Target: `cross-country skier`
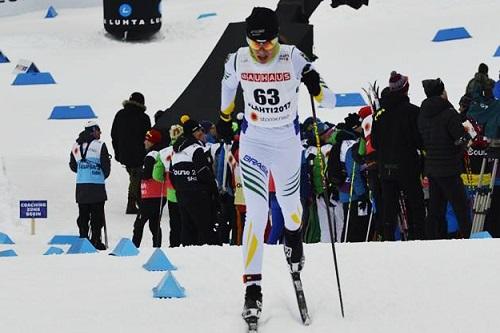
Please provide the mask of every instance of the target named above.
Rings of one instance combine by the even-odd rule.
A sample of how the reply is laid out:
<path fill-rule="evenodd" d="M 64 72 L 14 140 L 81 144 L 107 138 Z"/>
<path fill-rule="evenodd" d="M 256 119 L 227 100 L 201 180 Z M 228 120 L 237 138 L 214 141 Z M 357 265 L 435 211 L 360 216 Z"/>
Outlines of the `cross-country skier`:
<path fill-rule="evenodd" d="M 300 198 L 300 189 L 301 146 L 297 111 L 298 105 L 298 93 L 300 82 L 304 82 L 310 94 L 325 107 L 332 108 L 335 103 L 335 96 L 326 86 L 317 72 L 303 53 L 293 45 L 281 45 L 278 39 L 279 27 L 277 15 L 273 10 L 257 6 L 246 20 L 246 31 L 248 47 L 243 47 L 228 56 L 222 81 L 221 94 L 221 110 L 217 133 L 224 137 L 231 137 L 231 115 L 235 106 L 234 101 L 238 85 L 241 84 L 245 103 L 244 118 L 241 126 L 240 147 L 240 163 L 244 192 L 247 208 L 247 216 L 243 238 L 244 282 L 246 289 L 243 317 L 249 322 L 248 318 L 252 318 L 256 321 L 262 309 L 261 276 L 263 253 L 264 235 L 268 212 L 268 179 L 271 170 L 276 186 L 276 195 L 284 217 L 285 226 L 284 235 L 284 248 L 290 271 L 298 275 L 304 264 L 301 223 L 302 209 Z"/>

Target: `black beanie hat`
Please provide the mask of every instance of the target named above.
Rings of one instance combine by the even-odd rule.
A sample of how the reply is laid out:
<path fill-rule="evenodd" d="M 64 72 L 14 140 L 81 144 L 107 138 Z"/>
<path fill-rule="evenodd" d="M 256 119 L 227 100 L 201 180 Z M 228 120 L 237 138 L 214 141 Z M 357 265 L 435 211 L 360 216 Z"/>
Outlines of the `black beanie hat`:
<path fill-rule="evenodd" d="M 478 72 L 486 75 L 488 74 L 488 66 L 486 64 L 482 63 L 481 63 L 478 68 Z"/>
<path fill-rule="evenodd" d="M 279 25 L 278 18 L 275 12 L 269 8 L 261 7 L 254 7 L 250 16 L 246 18 L 246 32 L 249 39 L 260 41 L 265 41 L 270 40 L 274 38 L 278 35 L 279 29 Z"/>
<path fill-rule="evenodd" d="M 353 130 L 360 126 L 361 126 L 361 122 L 360 117 L 357 113 L 349 113 L 347 117 L 344 120 L 344 122 L 347 128 Z"/>
<path fill-rule="evenodd" d="M 181 121 L 184 135 L 188 136 L 192 136 L 193 133 L 199 130 L 203 130 L 203 127 L 195 120 L 188 117 L 190 116 L 184 115 L 181 117 Z"/>
<path fill-rule="evenodd" d="M 436 79 L 430 79 L 424 80 L 422 81 L 422 85 L 424 89 L 424 91 L 427 97 L 440 96 L 443 92 L 445 88 L 444 84 L 439 77 Z"/>
<path fill-rule="evenodd" d="M 145 99 L 143 95 L 139 92 L 133 92 L 129 98 L 129 101 L 132 101 L 142 105 L 145 105 Z"/>

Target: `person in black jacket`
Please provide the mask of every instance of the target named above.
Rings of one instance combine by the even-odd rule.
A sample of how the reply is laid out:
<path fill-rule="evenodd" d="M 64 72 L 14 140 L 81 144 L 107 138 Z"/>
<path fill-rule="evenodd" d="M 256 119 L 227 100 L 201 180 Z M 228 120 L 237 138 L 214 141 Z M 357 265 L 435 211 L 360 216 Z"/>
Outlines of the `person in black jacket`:
<path fill-rule="evenodd" d="M 112 143 L 116 160 L 126 167 L 127 172 L 129 176 L 128 201 L 126 211 L 127 214 L 137 214 L 140 200 L 140 191 L 141 169 L 146 153 L 144 145 L 144 138 L 147 131 L 151 128 L 151 124 L 149 116 L 145 112 L 146 109 L 144 97 L 140 92 L 133 92 L 129 99 L 123 102 L 123 108 L 116 115 L 113 122 L 111 131 Z"/>
<path fill-rule="evenodd" d="M 397 221 L 398 211 L 403 211 L 402 215 L 406 216 L 408 224 L 408 239 L 425 239 L 425 212 L 423 194 L 420 178 L 421 170 L 418 151 L 421 147 L 421 140 L 417 125 L 419 111 L 418 107 L 410 103 L 408 95 L 409 84 L 408 77 L 393 71 L 390 76 L 389 87 L 383 90 L 380 102 L 381 107 L 376 113 L 374 118 L 371 138 L 373 147 L 377 152 L 377 163 L 380 175 L 382 196 L 383 197 L 382 218 L 384 226 L 384 240 L 394 240 L 394 234 Z M 403 202 L 406 209 L 400 207 Z"/>
<path fill-rule="evenodd" d="M 205 152 L 204 133 L 201 125 L 196 121 L 184 115 L 181 119 L 183 126 L 183 136 L 176 141 L 173 147 L 175 153 L 172 158 L 172 183 L 176 190 L 182 226 L 181 233 L 182 245 L 186 246 L 191 245 L 218 244 L 217 234 L 215 230 L 216 213 L 214 203 L 218 195 L 218 189 L 212 167 Z"/>
<path fill-rule="evenodd" d="M 447 238 L 447 226 L 445 217 L 448 200 L 452 206 L 458 221 L 459 231 L 462 237 L 469 237 L 471 226 L 467 211 L 467 202 L 465 190 L 461 175 L 465 144 L 470 139 L 462 123 L 461 117 L 448 100 L 446 91 L 443 82 L 439 79 L 426 80 L 422 82 L 427 99 L 422 102 L 420 115 L 418 121 L 419 130 L 422 136 L 426 154 L 425 163 L 425 172 L 429 180 L 429 199 L 428 232 L 431 239 Z"/>
<path fill-rule="evenodd" d="M 105 186 L 105 179 L 110 175 L 110 158 L 105 143 L 100 141 L 101 130 L 95 122 L 89 121 L 86 125 L 84 131 L 80 133 L 78 138 L 71 151 L 69 165 L 71 170 L 77 174 L 76 179 L 76 202 L 78 203 L 79 211 L 77 222 L 80 238 L 89 238 L 89 223 L 90 221 L 91 243 L 99 250 L 105 250 L 106 246 L 102 243 L 101 236 L 101 230 L 105 223 L 104 205 L 107 198 Z"/>

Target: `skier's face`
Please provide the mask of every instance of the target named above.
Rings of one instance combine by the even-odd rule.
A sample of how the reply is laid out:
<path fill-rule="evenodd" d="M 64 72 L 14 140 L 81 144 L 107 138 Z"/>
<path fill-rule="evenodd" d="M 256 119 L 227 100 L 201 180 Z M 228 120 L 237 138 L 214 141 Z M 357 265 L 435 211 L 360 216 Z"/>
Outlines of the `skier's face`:
<path fill-rule="evenodd" d="M 278 44 L 278 39 L 277 37 L 273 39 L 266 41 L 257 41 L 247 38 L 247 42 L 251 51 L 258 62 L 263 63 L 267 63 L 273 56 L 274 51 Z"/>

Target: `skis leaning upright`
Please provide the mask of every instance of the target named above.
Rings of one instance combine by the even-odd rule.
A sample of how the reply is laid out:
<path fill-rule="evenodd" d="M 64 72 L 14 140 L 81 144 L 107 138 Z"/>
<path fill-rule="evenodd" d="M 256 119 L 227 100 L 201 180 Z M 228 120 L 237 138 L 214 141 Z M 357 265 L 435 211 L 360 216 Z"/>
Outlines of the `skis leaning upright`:
<path fill-rule="evenodd" d="M 291 273 L 291 275 L 296 296 L 300 314 L 301 316 L 302 321 L 305 326 L 310 325 L 311 321 L 308 311 L 302 284 L 299 272 L 293 272 L 295 273 Z"/>

